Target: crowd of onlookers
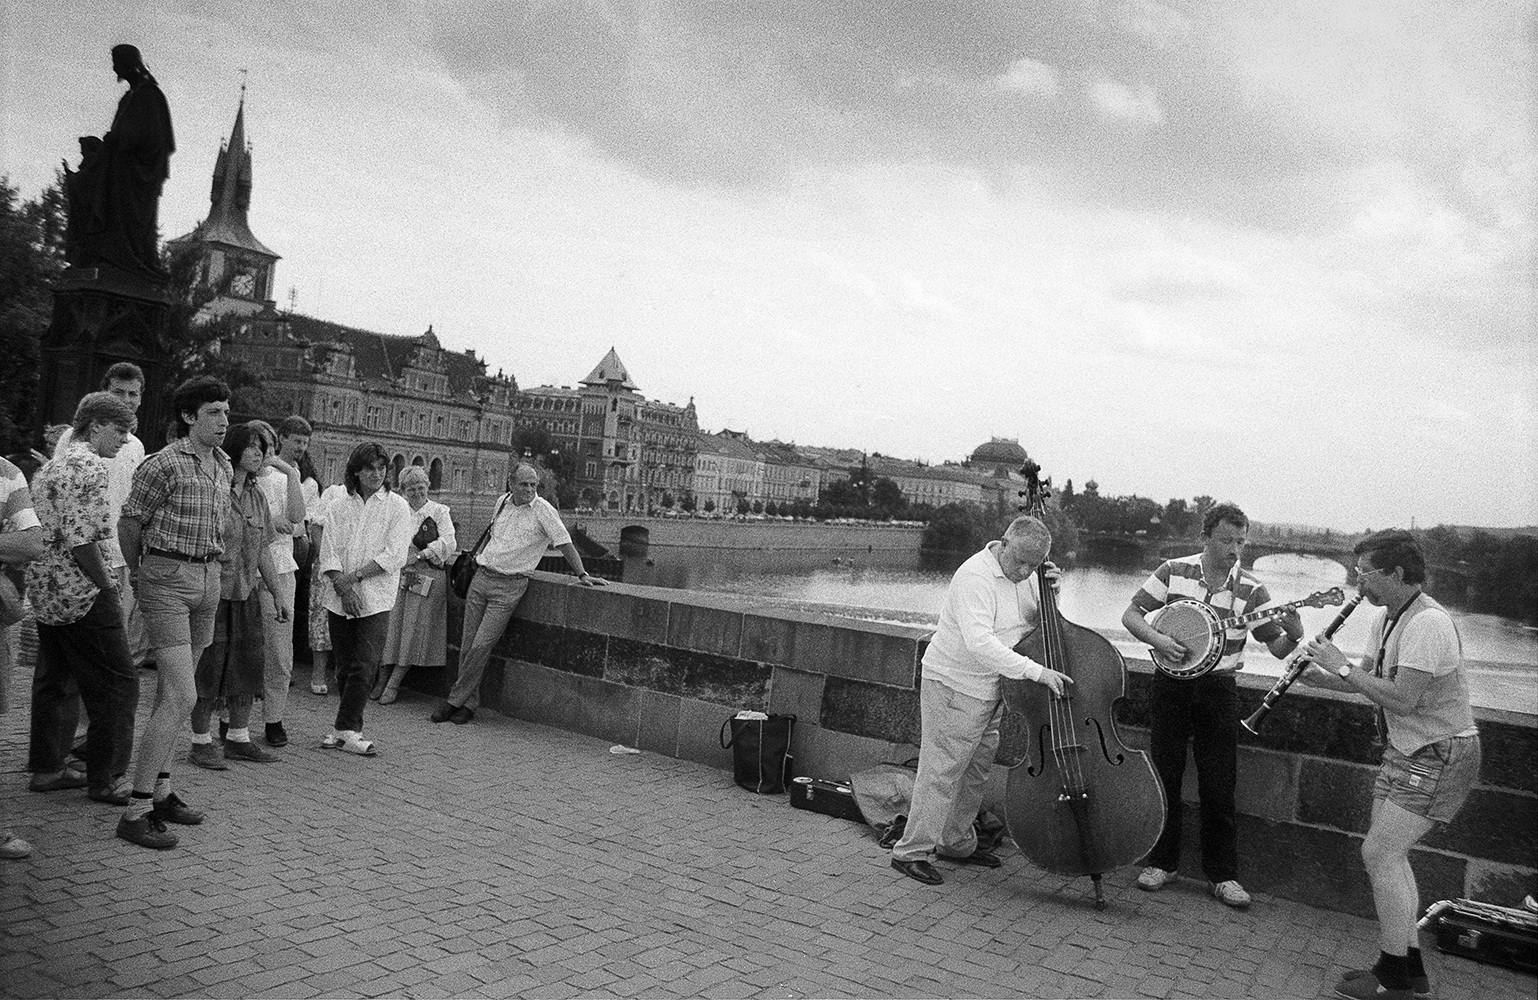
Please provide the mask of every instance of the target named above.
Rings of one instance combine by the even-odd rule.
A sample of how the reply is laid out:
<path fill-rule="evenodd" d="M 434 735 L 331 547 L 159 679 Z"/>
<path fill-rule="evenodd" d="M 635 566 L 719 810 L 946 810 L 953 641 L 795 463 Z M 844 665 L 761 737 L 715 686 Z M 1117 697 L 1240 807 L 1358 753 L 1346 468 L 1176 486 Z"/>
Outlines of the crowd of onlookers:
<path fill-rule="evenodd" d="M 0 680 L 32 669 L 28 788 L 41 794 L 81 788 L 91 800 L 124 808 L 116 835 L 138 845 L 166 849 L 178 841 L 167 825 L 197 825 L 205 817 L 171 790 L 171 760 L 190 727 L 189 763 L 223 771 L 232 763 L 274 764 L 291 739 L 283 723 L 294 670 L 297 622 L 311 659 L 310 692 L 339 697 L 334 726 L 319 745 L 370 758 L 380 750 L 363 732 L 367 701 L 392 704 L 410 669 L 446 665 L 449 570 L 460 550 L 450 508 L 431 499 L 425 469 L 408 466 L 392 484 L 387 454 L 377 442 L 360 442 L 349 455 L 342 483 L 322 485 L 308 456 L 312 426 L 301 416 L 229 425 L 229 388 L 211 376 L 189 379 L 174 392 L 175 423 L 166 446 L 150 456 L 134 433 L 145 377 L 135 365 L 120 362 L 108 369 L 100 390 L 81 399 L 71 425 L 48 429 L 49 451 L 0 466 Z M 464 725 L 474 717 L 484 666 L 528 585 L 528 574 L 550 547 L 559 547 L 583 584 L 594 585 L 553 507 L 538 496 L 539 470 L 515 467 L 487 530 L 475 544 L 457 678 L 430 718 Z M 25 858 L 32 847 L 0 824 L 0 858 Z M 146 719 L 138 720 L 141 670 L 155 672 L 155 700 Z"/>

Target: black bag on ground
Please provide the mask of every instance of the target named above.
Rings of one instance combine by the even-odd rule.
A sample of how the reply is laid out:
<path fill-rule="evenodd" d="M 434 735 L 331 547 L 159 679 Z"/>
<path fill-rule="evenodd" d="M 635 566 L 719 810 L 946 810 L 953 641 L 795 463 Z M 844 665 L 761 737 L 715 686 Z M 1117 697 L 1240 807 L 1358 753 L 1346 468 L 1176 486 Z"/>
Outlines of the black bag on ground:
<path fill-rule="evenodd" d="M 796 715 L 766 715 L 755 712 L 743 712 L 723 723 L 719 738 L 722 748 L 734 750 L 734 777 L 737 785 L 760 794 L 779 794 L 785 792 L 790 748 Z M 731 733 L 730 739 L 726 736 L 729 728 Z"/>

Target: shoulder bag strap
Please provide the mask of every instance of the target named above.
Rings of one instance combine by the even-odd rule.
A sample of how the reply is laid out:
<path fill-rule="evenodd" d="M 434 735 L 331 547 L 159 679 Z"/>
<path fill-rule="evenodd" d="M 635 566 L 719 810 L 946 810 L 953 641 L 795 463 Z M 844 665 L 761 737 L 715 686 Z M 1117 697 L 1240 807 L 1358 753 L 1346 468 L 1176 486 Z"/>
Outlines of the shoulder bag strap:
<path fill-rule="evenodd" d="M 491 521 L 485 529 L 471 552 L 472 557 L 480 553 L 488 542 L 496 520 L 511 494 L 504 494 L 499 500 Z"/>

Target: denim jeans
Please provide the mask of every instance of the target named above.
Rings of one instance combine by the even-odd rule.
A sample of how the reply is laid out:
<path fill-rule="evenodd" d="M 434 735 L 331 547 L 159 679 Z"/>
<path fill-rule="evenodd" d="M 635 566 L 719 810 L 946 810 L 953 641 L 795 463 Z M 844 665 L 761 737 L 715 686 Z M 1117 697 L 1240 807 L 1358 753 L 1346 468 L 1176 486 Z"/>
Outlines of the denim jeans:
<path fill-rule="evenodd" d="M 62 769 L 76 730 L 79 703 L 83 701 L 92 723 L 88 732 L 85 753 L 88 781 L 92 788 L 108 788 L 116 775 L 126 773 L 133 747 L 135 715 L 139 694 L 138 678 L 129 653 L 119 597 L 102 591 L 83 618 L 62 626 L 38 622 L 38 659 L 33 681 L 29 766 L 33 772 L 50 773 Z"/>
<path fill-rule="evenodd" d="M 512 616 L 527 590 L 529 579 L 523 576 L 501 574 L 482 567 L 476 573 L 466 597 L 460 646 L 457 678 L 446 700 L 451 704 L 475 710 L 479 705 L 479 690 L 484 671 L 494 648 L 503 635 Z"/>
<path fill-rule="evenodd" d="M 924 679 L 920 689 L 921 745 L 912 801 L 902 837 L 891 851 L 892 860 L 932 860 L 937 853 L 950 857 L 969 857 L 978 846 L 974 825 L 999 745 L 1003 704 L 1001 700 L 987 701 L 967 696 L 935 680 Z"/>
<path fill-rule="evenodd" d="M 363 728 L 363 711 L 380 664 L 388 628 L 389 611 L 359 618 L 349 618 L 328 611 L 328 621 L 332 646 L 331 661 L 335 671 L 340 701 L 334 724 L 336 730 L 361 732 Z"/>
<path fill-rule="evenodd" d="M 1202 868 L 1207 880 L 1217 883 L 1238 878 L 1237 827 L 1235 813 L 1238 707 L 1236 678 L 1231 674 L 1207 675 L 1191 680 L 1177 680 L 1157 671 L 1153 674 L 1150 756 L 1164 786 L 1167 805 L 1165 827 L 1146 863 L 1170 872 L 1179 869 L 1182 825 L 1182 785 L 1188 743 L 1192 749 L 1198 782 Z"/>

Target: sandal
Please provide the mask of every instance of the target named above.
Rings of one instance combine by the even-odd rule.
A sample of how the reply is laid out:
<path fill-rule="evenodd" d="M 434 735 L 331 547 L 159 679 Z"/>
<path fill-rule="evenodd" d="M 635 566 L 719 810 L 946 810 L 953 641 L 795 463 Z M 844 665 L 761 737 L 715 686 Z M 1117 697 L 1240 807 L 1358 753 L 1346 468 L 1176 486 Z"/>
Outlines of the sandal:
<path fill-rule="evenodd" d="M 363 739 L 360 734 L 352 732 L 334 732 L 322 738 L 322 748 L 338 749 L 361 756 L 372 757 L 377 755 L 378 751 L 373 741 Z"/>

